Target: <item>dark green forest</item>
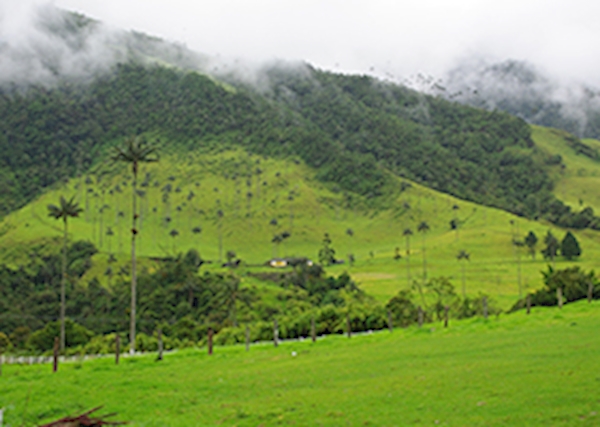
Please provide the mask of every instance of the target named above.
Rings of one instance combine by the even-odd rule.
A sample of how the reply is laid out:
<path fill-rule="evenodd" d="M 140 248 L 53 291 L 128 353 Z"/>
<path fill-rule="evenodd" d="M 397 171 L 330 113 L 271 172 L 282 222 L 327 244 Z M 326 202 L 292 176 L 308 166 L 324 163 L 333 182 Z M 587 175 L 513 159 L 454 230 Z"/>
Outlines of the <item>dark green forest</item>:
<path fill-rule="evenodd" d="M 0 216 L 25 204 L 49 186 L 87 171 L 94 162 L 101 162 L 108 147 L 129 136 L 141 134 L 160 141 L 162 152 L 175 152 L 194 149 L 219 150 L 240 146 L 256 154 L 281 157 L 296 156 L 317 170 L 317 178 L 335 187 L 371 198 L 385 197 L 398 191 L 391 183 L 392 174 L 408 178 L 449 194 L 532 218 L 544 218 L 559 225 L 577 228 L 598 227 L 600 223 L 590 208 L 577 215 L 552 195 L 551 168 L 560 166 L 560 160 L 545 155 L 534 147 L 528 125 L 522 120 L 500 112 L 490 112 L 423 95 L 403 87 L 381 82 L 368 77 L 339 75 L 306 67 L 272 67 L 264 72 L 269 88 L 260 90 L 238 82 L 220 83 L 205 75 L 157 66 L 146 67 L 129 63 L 118 66 L 112 73 L 87 84 L 64 83 L 55 88 L 33 87 L 28 88 L 4 87 L 0 92 L 0 149 L 4 154 L 0 160 Z"/>

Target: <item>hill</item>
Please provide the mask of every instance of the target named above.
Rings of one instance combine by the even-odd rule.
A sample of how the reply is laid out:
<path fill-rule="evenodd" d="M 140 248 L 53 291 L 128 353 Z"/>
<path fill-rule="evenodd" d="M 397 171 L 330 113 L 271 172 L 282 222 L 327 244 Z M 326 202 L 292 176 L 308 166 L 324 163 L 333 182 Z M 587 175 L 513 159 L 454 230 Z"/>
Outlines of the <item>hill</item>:
<path fill-rule="evenodd" d="M 155 354 L 124 359 L 118 367 L 111 358 L 62 364 L 54 375 L 49 365 L 6 365 L 0 380 L 0 405 L 6 408 L 5 419 L 8 424 L 38 424 L 83 411 L 102 404 L 106 412 L 117 412 L 116 420 L 128 420 L 134 425 L 231 425 L 316 424 L 336 426 L 342 424 L 388 425 L 397 424 L 484 425 L 488 426 L 523 425 L 537 426 L 596 425 L 598 417 L 596 354 L 600 351 L 597 333 L 600 323 L 599 304 L 582 302 L 566 306 L 562 311 L 556 308 L 535 309 L 530 316 L 518 313 L 488 320 L 474 319 L 451 323 L 448 330 L 436 324 L 422 330 L 415 327 L 351 337 L 333 336 L 320 339 L 314 344 L 309 340 L 285 342 L 275 349 L 271 344 L 252 346 L 247 354 L 242 346 L 216 347 L 214 356 L 208 357 L 204 349 L 180 351 L 168 354 L 162 362 L 155 362 Z"/>
<path fill-rule="evenodd" d="M 235 150 L 212 154 L 165 155 L 157 164 L 144 165 L 141 170 L 142 186 L 139 254 L 146 259 L 168 257 L 196 248 L 203 258 L 213 262 L 201 268 L 218 271 L 227 251 L 232 251 L 253 269 L 265 269 L 261 265 L 274 256 L 307 257 L 317 261 L 324 233 L 329 233 L 337 257 L 347 263 L 329 267 L 328 271 L 336 276 L 346 270 L 367 293 L 385 302 L 400 290 L 410 288 L 413 280 L 423 280 L 423 249 L 426 250 L 427 277 L 449 276 L 458 288 L 462 280 L 461 265 L 455 257 L 462 249 L 472 254 L 466 270 L 467 294 L 475 297 L 480 291 L 495 296 L 502 307 L 508 308 L 518 295 L 541 286 L 540 270 L 546 270 L 546 262 L 538 252 L 543 248 L 542 238 L 549 229 L 560 239 L 565 232 L 546 223 L 524 219 L 498 209 L 484 207 L 443 194 L 409 181 L 396 178 L 396 187 L 403 190 L 384 204 L 375 204 L 367 197 L 329 187 L 317 180 L 318 172 L 299 161 L 280 161 Z M 105 284 L 109 279 L 104 273 L 111 253 L 115 255 L 120 267 L 128 264 L 128 220 L 131 216 L 130 178 L 125 166 L 103 163 L 89 174 L 52 190 L 20 210 L 8 215 L 0 225 L 0 259 L 15 268 L 29 261 L 32 246 L 39 252 L 61 233 L 60 225 L 47 216 L 47 204 L 56 203 L 60 195 L 74 196 L 86 212 L 70 222 L 70 238 L 92 241 L 100 251 L 93 259 L 92 267 L 81 280 L 83 284 L 95 277 Z M 596 231 L 574 232 L 584 248 L 582 258 L 575 261 L 557 260 L 558 267 L 577 265 L 591 270 L 600 249 Z M 514 247 L 513 240 L 523 239 L 530 230 L 540 238 L 534 260 L 524 248 Z M 280 244 L 272 243 L 273 237 L 287 231 L 292 235 Z M 430 229 L 426 234 L 416 231 L 420 222 L 427 222 Z M 415 232 L 408 242 L 402 231 L 408 228 Z M 356 262 L 348 265 L 348 254 L 352 254 Z M 401 258 L 395 261 L 396 247 Z"/>
<path fill-rule="evenodd" d="M 447 73 L 442 82 L 428 82 L 418 85 L 427 91 L 461 103 L 491 110 L 500 110 L 522 118 L 532 124 L 561 129 L 582 138 L 600 138 L 600 92 L 598 88 L 584 83 L 559 81 L 525 61 L 508 60 L 496 63 L 490 63 L 483 60 L 472 59 L 463 62 Z"/>

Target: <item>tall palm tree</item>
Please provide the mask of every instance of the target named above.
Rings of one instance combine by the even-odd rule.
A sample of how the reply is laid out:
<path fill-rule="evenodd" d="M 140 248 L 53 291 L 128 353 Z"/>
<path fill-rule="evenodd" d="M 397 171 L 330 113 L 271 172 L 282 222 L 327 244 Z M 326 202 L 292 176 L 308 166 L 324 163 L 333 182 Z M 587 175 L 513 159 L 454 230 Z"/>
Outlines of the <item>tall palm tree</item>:
<path fill-rule="evenodd" d="M 430 230 L 430 226 L 423 220 L 418 226 L 417 230 L 422 234 L 422 249 L 423 271 L 423 284 L 425 284 L 427 280 L 427 274 L 426 251 L 426 241 L 425 237 L 427 232 Z"/>
<path fill-rule="evenodd" d="M 79 207 L 78 203 L 74 201 L 74 197 L 67 201 L 62 195 L 58 206 L 51 204 L 47 206 L 50 216 L 56 219 L 62 219 L 64 224 L 64 229 L 62 253 L 62 271 L 60 295 L 61 300 L 60 305 L 60 346 L 61 352 L 64 352 L 65 346 L 65 289 L 66 279 L 67 257 L 68 223 L 68 217 L 78 217 L 83 210 Z"/>
<path fill-rule="evenodd" d="M 464 250 L 460 250 L 458 254 L 457 255 L 457 259 L 460 263 L 461 260 L 468 261 L 470 260 L 470 254 Z M 462 266 L 462 288 L 463 298 L 466 298 L 465 274 L 465 263 L 463 263 Z"/>
<path fill-rule="evenodd" d="M 406 238 L 406 249 L 407 271 L 407 283 L 410 288 L 410 236 L 413 235 L 413 231 L 409 228 L 406 228 L 403 232 L 403 236 L 407 237 Z"/>
<path fill-rule="evenodd" d="M 137 288 L 136 249 L 137 222 L 138 218 L 137 207 L 137 180 L 139 163 L 154 162 L 158 161 L 157 148 L 147 144 L 144 139 L 137 137 L 131 137 L 127 139 L 122 147 L 116 147 L 116 152 L 112 157 L 112 161 L 122 161 L 131 164 L 133 176 L 132 189 L 132 236 L 131 257 L 132 261 L 131 278 L 131 301 L 130 324 L 130 354 L 135 353 L 136 317 L 136 296 Z"/>

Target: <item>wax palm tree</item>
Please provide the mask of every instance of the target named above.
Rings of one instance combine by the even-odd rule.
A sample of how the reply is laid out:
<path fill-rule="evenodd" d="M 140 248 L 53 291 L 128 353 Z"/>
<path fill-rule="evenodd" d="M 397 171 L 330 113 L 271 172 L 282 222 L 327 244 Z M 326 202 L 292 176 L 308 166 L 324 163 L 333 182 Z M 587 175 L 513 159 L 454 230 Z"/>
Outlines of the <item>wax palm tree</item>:
<path fill-rule="evenodd" d="M 418 226 L 417 230 L 422 234 L 422 249 L 423 271 L 423 284 L 425 284 L 427 280 L 427 274 L 426 251 L 426 240 L 425 238 L 426 234 L 430 229 L 429 225 L 424 221 L 422 221 Z"/>
<path fill-rule="evenodd" d="M 62 254 L 62 270 L 60 294 L 61 301 L 60 304 L 60 346 L 61 352 L 64 352 L 65 346 L 65 288 L 66 280 L 67 258 L 68 223 L 68 217 L 78 217 L 83 210 L 79 206 L 74 200 L 74 197 L 68 200 L 61 196 L 58 206 L 51 204 L 47 206 L 50 216 L 56 219 L 62 219 L 64 224 L 64 228 Z"/>
<path fill-rule="evenodd" d="M 176 229 L 172 229 L 169 234 L 173 239 L 173 253 L 175 256 L 176 252 L 176 243 L 175 241 L 179 233 Z"/>
<path fill-rule="evenodd" d="M 403 236 L 407 237 L 406 238 L 406 249 L 407 271 L 407 283 L 410 288 L 410 236 L 413 235 L 413 231 L 409 228 L 406 228 L 403 232 Z"/>
<path fill-rule="evenodd" d="M 219 288 L 213 300 L 215 305 L 222 307 L 227 311 L 228 316 L 234 327 L 238 327 L 237 316 L 237 303 L 238 301 L 247 306 L 251 305 L 254 299 L 251 290 L 248 288 L 242 288 L 240 280 L 234 276 L 227 277 L 219 284 Z"/>
<path fill-rule="evenodd" d="M 137 225 L 138 216 L 137 209 L 137 180 L 139 163 L 154 162 L 158 161 L 158 157 L 156 147 L 149 145 L 140 137 L 131 137 L 127 139 L 122 147 L 117 147 L 116 152 L 112 157 L 112 161 L 122 161 L 131 164 L 133 176 L 132 189 L 132 227 L 131 231 L 132 235 L 131 258 L 132 267 L 131 272 L 131 301 L 130 324 L 130 353 L 134 354 L 135 350 L 136 320 L 136 294 L 137 280 L 136 257 L 136 235 L 138 234 Z"/>
<path fill-rule="evenodd" d="M 468 261 L 470 260 L 470 254 L 464 250 L 460 250 L 460 251 L 457 255 L 457 259 L 460 263 L 461 260 Z M 465 271 L 466 263 L 462 263 L 462 288 L 463 298 L 466 298 L 465 274 Z"/>

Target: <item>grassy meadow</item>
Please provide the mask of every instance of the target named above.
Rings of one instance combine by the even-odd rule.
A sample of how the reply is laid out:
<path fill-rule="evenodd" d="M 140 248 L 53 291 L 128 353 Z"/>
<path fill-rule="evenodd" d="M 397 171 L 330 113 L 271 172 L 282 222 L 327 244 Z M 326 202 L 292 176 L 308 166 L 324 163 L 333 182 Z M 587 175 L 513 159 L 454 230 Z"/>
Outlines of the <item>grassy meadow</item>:
<path fill-rule="evenodd" d="M 269 343 L 253 345 L 247 353 L 243 346 L 217 347 L 213 356 L 208 356 L 205 349 L 188 350 L 167 354 L 163 362 L 156 362 L 154 354 L 125 359 L 117 367 L 111 358 L 62 364 L 54 375 L 50 365 L 4 366 L 0 382 L 0 407 L 6 408 L 5 421 L 10 425 L 34 425 L 104 404 L 104 412 L 118 412 L 116 419 L 131 421 L 133 426 L 178 426 L 201 425 L 253 426 L 282 425 L 369 425 L 386 426 L 399 425 L 496 426 L 513 425 L 544 426 L 599 425 L 600 402 L 597 392 L 600 379 L 597 358 L 599 352 L 600 304 L 582 301 L 559 308 L 534 308 L 531 315 L 520 312 L 488 319 L 476 318 L 452 322 L 447 330 L 438 324 L 354 336 L 350 339 L 339 335 L 322 338 L 313 344 L 310 340 L 286 342 L 275 348 Z"/>
<path fill-rule="evenodd" d="M 227 251 L 232 250 L 247 264 L 246 269 L 265 269 L 261 265 L 274 256 L 306 256 L 316 260 L 324 233 L 330 234 L 337 258 L 346 259 L 346 264 L 329 267 L 328 272 L 335 275 L 348 271 L 367 293 L 384 302 L 415 280 L 422 280 L 426 269 L 427 277 L 448 276 L 459 291 L 462 287 L 462 262 L 465 266 L 466 293 L 473 296 L 481 292 L 491 295 L 502 308 L 509 308 L 519 296 L 542 285 L 540 271 L 548 269 L 540 254 L 544 235 L 549 229 L 561 240 L 565 231 L 546 223 L 527 220 L 503 211 L 466 202 L 412 183 L 389 200 L 370 200 L 345 193 L 316 181 L 313 170 L 296 161 L 269 159 L 249 155 L 241 151 L 224 151 L 217 154 L 190 153 L 186 156 L 165 154 L 158 163 L 141 166 L 138 183 L 141 218 L 138 250 L 144 267 L 152 268 L 151 257 L 166 257 L 196 247 L 204 258 L 213 262 L 202 268 L 218 269 Z M 102 163 L 89 174 L 65 183 L 4 219 L 0 225 L 0 260 L 13 265 L 22 264 L 31 248 L 43 253 L 61 235 L 62 225 L 47 216 L 47 205 L 58 201 L 59 195 L 74 196 L 85 210 L 81 217 L 69 222 L 71 239 L 91 239 L 101 252 L 94 257 L 94 265 L 84 278 L 83 283 L 95 277 L 104 282 L 108 255 L 114 252 L 121 266 L 128 264 L 130 246 L 131 176 L 125 165 Z M 567 167 L 557 178 L 557 194 L 576 208 L 577 191 L 590 191 L 584 202 L 595 206 L 593 196 L 596 162 L 571 153 L 559 131 L 534 127 L 534 138 L 537 144 L 549 152 L 561 154 Z M 556 260 L 556 268 L 578 265 L 585 269 L 595 269 L 600 255 L 600 236 L 596 231 L 575 231 L 584 254 L 576 261 Z M 527 251 L 512 244 L 513 238 L 522 239 L 532 229 L 539 239 L 534 259 Z M 285 231 L 292 235 L 278 246 L 270 242 L 273 236 Z M 458 261 L 456 256 L 461 249 L 470 253 L 470 261 Z M 431 227 L 427 233 L 419 233 L 416 228 L 423 220 Z M 402 233 L 407 227 L 414 232 L 408 243 Z M 585 186 L 579 182 L 579 169 L 585 169 Z M 347 261 L 348 254 L 355 255 L 356 263 L 350 267 Z M 449 223 L 454 219 L 459 223 L 458 229 L 452 230 Z M 397 247 L 402 259 L 394 260 Z M 397 179 L 398 189 L 407 182 Z"/>

